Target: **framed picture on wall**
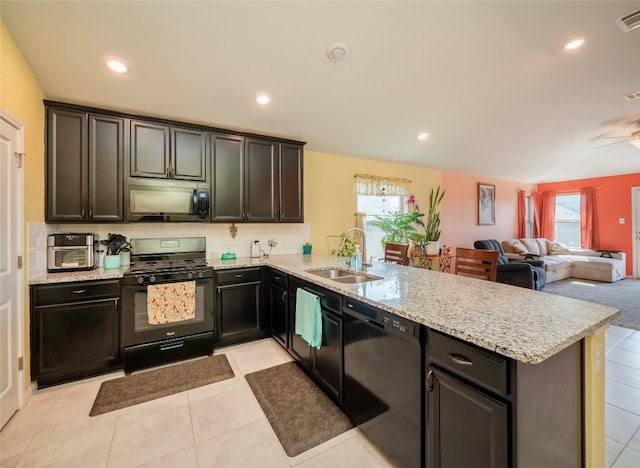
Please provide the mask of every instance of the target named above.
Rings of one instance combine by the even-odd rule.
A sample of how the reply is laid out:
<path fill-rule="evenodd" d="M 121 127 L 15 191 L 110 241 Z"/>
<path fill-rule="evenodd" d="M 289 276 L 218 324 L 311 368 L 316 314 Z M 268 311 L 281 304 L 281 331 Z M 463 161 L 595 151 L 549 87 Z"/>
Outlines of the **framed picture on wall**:
<path fill-rule="evenodd" d="M 490 184 L 478 183 L 478 225 L 495 225 L 495 185 Z"/>

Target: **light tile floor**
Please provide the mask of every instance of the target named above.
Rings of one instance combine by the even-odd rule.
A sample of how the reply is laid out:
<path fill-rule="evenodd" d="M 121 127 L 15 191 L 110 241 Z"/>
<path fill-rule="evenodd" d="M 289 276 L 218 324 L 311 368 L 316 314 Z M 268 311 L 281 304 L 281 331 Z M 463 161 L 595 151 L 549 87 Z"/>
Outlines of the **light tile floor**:
<path fill-rule="evenodd" d="M 2 468 L 25 467 L 151 467 L 156 468 L 211 467 L 380 467 L 391 466 L 358 429 L 351 430 L 294 458 L 287 457 L 244 378 L 245 374 L 292 360 L 276 342 L 269 339 L 219 350 L 227 356 L 235 374 L 235 378 L 160 399 L 91 418 L 88 414 L 101 382 L 123 374 L 116 373 L 37 391 L 22 410 L 18 412 L 0 433 L 0 464 Z M 606 466 L 611 468 L 640 467 L 640 332 L 613 326 L 606 331 L 605 398 Z"/>
<path fill-rule="evenodd" d="M 207 467 L 358 467 L 387 467 L 391 466 L 358 429 L 353 429 L 292 459 L 286 455 L 244 377 L 248 373 L 290 361 L 291 357 L 272 339 L 222 349 L 215 353 L 225 353 L 236 376 L 231 379 L 95 417 L 87 416 L 102 381 L 122 376 L 116 373 L 36 391 L 24 408 L 15 414 L 0 434 L 0 466 L 4 468 L 25 467 L 105 467 L 109 468 L 140 467 L 158 468 Z"/>

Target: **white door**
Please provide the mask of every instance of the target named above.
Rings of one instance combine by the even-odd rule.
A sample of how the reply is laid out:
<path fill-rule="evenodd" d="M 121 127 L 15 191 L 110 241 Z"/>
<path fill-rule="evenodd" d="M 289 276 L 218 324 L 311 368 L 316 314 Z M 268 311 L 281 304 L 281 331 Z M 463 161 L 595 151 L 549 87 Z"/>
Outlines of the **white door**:
<path fill-rule="evenodd" d="M 23 373 L 19 365 L 19 359 L 22 355 L 22 320 L 23 312 L 22 289 L 22 272 L 18 267 L 18 258 L 22 255 L 23 191 L 22 183 L 23 179 L 22 169 L 17 166 L 22 165 L 23 140 L 22 125 L 0 109 L 0 429 L 22 404 L 23 388 Z"/>
<path fill-rule="evenodd" d="M 633 278 L 640 278 L 640 187 L 633 187 L 632 192 L 633 225 L 634 230 L 633 235 L 634 240 L 633 247 Z"/>

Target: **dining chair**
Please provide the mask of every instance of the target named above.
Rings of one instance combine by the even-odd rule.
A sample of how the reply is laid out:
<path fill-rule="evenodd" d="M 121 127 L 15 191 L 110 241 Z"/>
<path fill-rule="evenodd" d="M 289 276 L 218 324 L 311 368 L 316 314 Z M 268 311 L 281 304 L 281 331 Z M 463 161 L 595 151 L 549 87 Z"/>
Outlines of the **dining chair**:
<path fill-rule="evenodd" d="M 492 281 L 496 282 L 499 252 L 496 250 L 481 250 L 462 248 L 456 248 L 456 274 L 458 275 L 470 277 Z"/>
<path fill-rule="evenodd" d="M 385 243 L 384 257 L 384 261 L 388 263 L 396 263 L 402 265 L 409 265 L 409 259 L 407 254 L 408 250 L 408 244 L 403 244 L 389 243 Z"/>

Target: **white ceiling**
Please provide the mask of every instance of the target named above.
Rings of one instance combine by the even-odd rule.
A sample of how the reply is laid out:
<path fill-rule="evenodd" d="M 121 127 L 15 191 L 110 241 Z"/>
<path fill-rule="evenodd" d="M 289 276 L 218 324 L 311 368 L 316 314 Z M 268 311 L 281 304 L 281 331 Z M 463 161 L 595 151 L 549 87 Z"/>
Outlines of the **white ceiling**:
<path fill-rule="evenodd" d="M 630 102 L 622 96 L 640 90 L 640 28 L 624 33 L 613 20 L 640 8 L 640 1 L 382 2 L 169 2 L 165 1 L 47 2 L 1 0 L 0 12 L 44 91 L 45 98 L 307 141 L 307 150 L 408 163 L 439 169 L 532 183 L 640 172 L 640 150 L 623 140 L 595 139 L 598 135 L 628 136 L 636 127 L 619 123 L 640 118 L 640 98 Z M 130 73 L 116 77 L 103 66 L 105 55 L 118 55 L 130 63 Z M 350 52 L 342 63 L 329 62 L 325 52 L 335 42 L 347 43 Z M 568 53 L 561 46 L 576 35 L 587 37 L 586 45 Z M 267 109 L 253 102 L 256 92 L 268 91 L 274 99 Z M 429 140 L 417 141 L 420 131 L 430 132 Z M 598 149 L 594 147 L 615 141 L 623 142 Z"/>

